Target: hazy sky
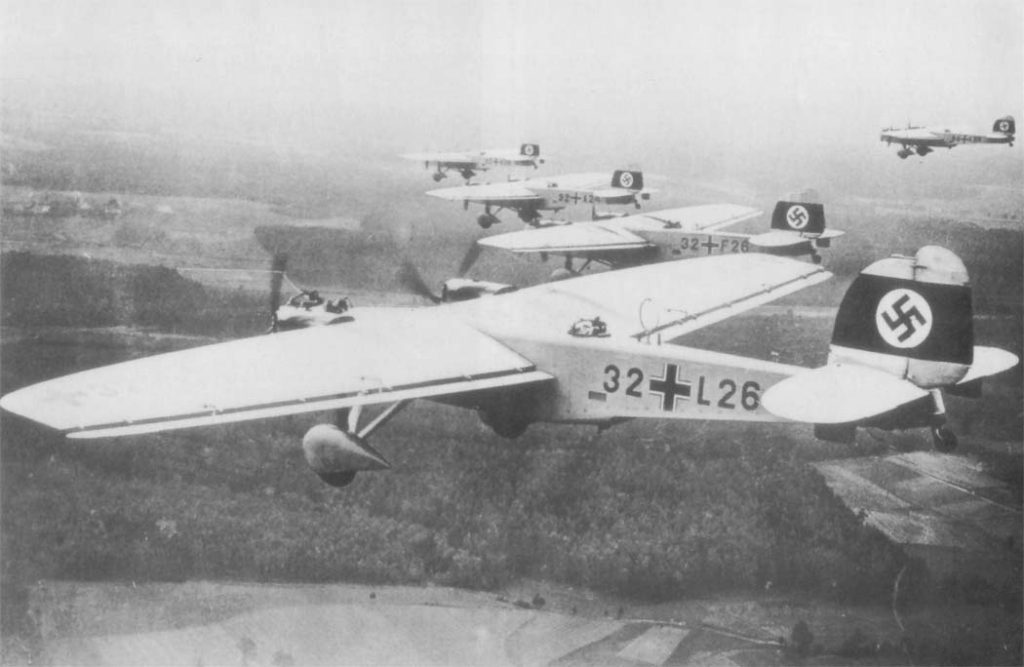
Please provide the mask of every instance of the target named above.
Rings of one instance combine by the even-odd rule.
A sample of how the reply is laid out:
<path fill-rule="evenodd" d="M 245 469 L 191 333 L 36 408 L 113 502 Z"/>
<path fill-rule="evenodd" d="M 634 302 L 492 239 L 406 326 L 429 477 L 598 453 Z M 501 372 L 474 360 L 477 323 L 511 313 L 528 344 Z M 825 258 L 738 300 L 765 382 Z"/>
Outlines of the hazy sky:
<path fill-rule="evenodd" d="M 1024 116 L 1024 4 L 1019 0 L 707 1 L 409 1 L 330 1 L 3 0 L 1 74 L 8 83 L 96 87 L 125 109 L 137 109 L 138 98 L 157 98 L 169 122 L 190 128 L 209 121 L 236 128 L 240 135 L 273 134 L 308 142 L 352 139 L 378 142 L 382 150 L 503 146 L 531 139 L 556 152 L 558 145 L 624 152 L 666 141 L 728 147 L 739 141 L 836 143 L 875 141 L 882 125 L 907 122 L 964 125 L 987 131 L 998 115 Z"/>

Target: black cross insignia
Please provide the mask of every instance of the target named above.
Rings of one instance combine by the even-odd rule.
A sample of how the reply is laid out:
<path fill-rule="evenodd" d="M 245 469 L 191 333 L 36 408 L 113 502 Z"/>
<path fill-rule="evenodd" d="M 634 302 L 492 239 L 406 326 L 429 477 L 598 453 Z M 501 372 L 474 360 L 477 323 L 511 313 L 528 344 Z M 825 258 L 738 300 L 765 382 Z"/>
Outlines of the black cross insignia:
<path fill-rule="evenodd" d="M 649 382 L 649 393 L 660 395 L 662 399 L 662 410 L 670 412 L 674 411 L 677 397 L 689 399 L 691 395 L 691 383 L 687 381 L 677 381 L 678 367 L 674 364 L 666 364 L 663 376 L 659 378 L 652 378 Z"/>
<path fill-rule="evenodd" d="M 917 326 L 914 321 L 916 319 L 918 324 L 923 325 L 927 323 L 926 319 L 916 306 L 912 306 L 909 310 L 904 311 L 903 307 L 911 297 L 907 294 L 903 294 L 899 299 L 892 304 L 892 312 L 895 313 L 895 317 L 888 312 L 882 312 L 882 317 L 891 330 L 895 332 L 900 327 L 904 328 L 903 332 L 898 335 L 898 339 L 901 343 L 906 340 L 916 332 Z"/>
<path fill-rule="evenodd" d="M 701 244 L 701 247 L 707 248 L 707 253 L 709 256 L 712 252 L 712 249 L 719 247 L 719 244 L 713 243 L 710 235 L 705 242 Z"/>

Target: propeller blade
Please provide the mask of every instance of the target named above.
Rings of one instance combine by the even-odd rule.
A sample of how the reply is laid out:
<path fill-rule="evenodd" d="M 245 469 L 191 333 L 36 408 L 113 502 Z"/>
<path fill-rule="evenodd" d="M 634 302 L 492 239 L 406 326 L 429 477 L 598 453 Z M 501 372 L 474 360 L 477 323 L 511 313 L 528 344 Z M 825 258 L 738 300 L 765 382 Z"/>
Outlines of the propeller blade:
<path fill-rule="evenodd" d="M 461 278 L 468 272 L 478 259 L 483 247 L 474 241 L 468 249 L 459 266 L 457 276 Z"/>
<path fill-rule="evenodd" d="M 277 311 L 280 305 L 281 292 L 287 265 L 287 254 L 283 253 L 276 253 L 273 258 L 272 264 L 270 288 L 270 305 L 271 331 L 277 332 Z"/>
<path fill-rule="evenodd" d="M 441 298 L 434 294 L 422 277 L 417 268 L 408 260 L 404 260 L 398 274 L 399 282 L 407 289 L 416 294 L 428 299 L 436 304 L 441 303 Z"/>

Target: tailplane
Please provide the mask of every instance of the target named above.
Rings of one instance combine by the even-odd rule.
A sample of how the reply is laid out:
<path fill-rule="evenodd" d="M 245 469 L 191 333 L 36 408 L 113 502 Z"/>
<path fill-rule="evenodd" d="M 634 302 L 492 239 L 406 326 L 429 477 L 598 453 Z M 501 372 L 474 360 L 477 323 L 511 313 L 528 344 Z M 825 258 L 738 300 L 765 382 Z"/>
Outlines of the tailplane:
<path fill-rule="evenodd" d="M 1015 133 L 1015 119 L 1011 116 L 1006 116 L 996 120 L 993 125 L 992 131 L 1010 136 L 1012 137 Z"/>
<path fill-rule="evenodd" d="M 795 202 L 782 200 L 777 202 L 771 221 L 771 231 L 752 237 L 751 241 L 753 245 L 768 253 L 793 256 L 809 254 L 816 263 L 822 261 L 815 249 L 830 247 L 832 239 L 845 234 L 841 231 L 826 229 L 823 204 Z"/>
<path fill-rule="evenodd" d="M 520 145 L 520 155 L 526 158 L 538 159 L 541 156 L 539 144 L 529 143 L 525 143 Z"/>
<path fill-rule="evenodd" d="M 613 174 L 611 183 L 611 187 L 616 188 L 622 188 L 632 190 L 643 190 L 644 186 L 643 172 L 639 171 L 621 170 L 616 170 Z"/>
<path fill-rule="evenodd" d="M 913 257 L 895 256 L 875 262 L 861 272 L 848 289 L 837 313 L 827 366 L 791 376 L 766 390 L 762 403 L 770 411 L 784 418 L 816 424 L 816 434 L 826 439 L 851 439 L 857 425 L 893 429 L 931 426 L 936 448 L 946 452 L 956 446 L 956 437 L 947 427 L 942 389 L 964 396 L 980 396 L 980 379 L 1014 367 L 1019 361 L 1016 355 L 999 349 L 974 346 L 972 301 L 968 274 L 962 262 L 953 252 L 937 246 L 924 246 Z"/>

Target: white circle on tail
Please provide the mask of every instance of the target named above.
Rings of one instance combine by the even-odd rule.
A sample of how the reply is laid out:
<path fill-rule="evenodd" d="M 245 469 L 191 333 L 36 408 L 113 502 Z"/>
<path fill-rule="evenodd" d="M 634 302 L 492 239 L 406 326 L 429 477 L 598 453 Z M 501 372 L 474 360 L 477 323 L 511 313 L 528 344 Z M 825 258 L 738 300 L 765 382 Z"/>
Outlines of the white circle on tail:
<path fill-rule="evenodd" d="M 1009 122 L 1005 120 L 1003 120 L 999 122 L 999 131 L 1004 132 L 1008 132 L 1009 130 Z"/>
<path fill-rule="evenodd" d="M 624 188 L 630 188 L 633 186 L 634 180 L 632 173 L 628 172 L 622 172 L 619 177 L 619 185 Z"/>
<path fill-rule="evenodd" d="M 875 316 L 877 330 L 885 342 L 894 347 L 904 349 L 917 347 L 928 338 L 934 321 L 932 311 L 926 299 L 913 290 L 901 288 L 890 291 L 879 300 Z"/>
<path fill-rule="evenodd" d="M 786 216 L 787 222 L 792 229 L 800 230 L 806 227 L 809 222 L 810 218 L 809 214 L 806 208 L 800 205 L 792 205 L 788 210 Z"/>
<path fill-rule="evenodd" d="M 535 147 L 531 144 L 526 144 L 523 148 L 523 154 L 527 156 L 533 156 L 535 151 Z"/>

